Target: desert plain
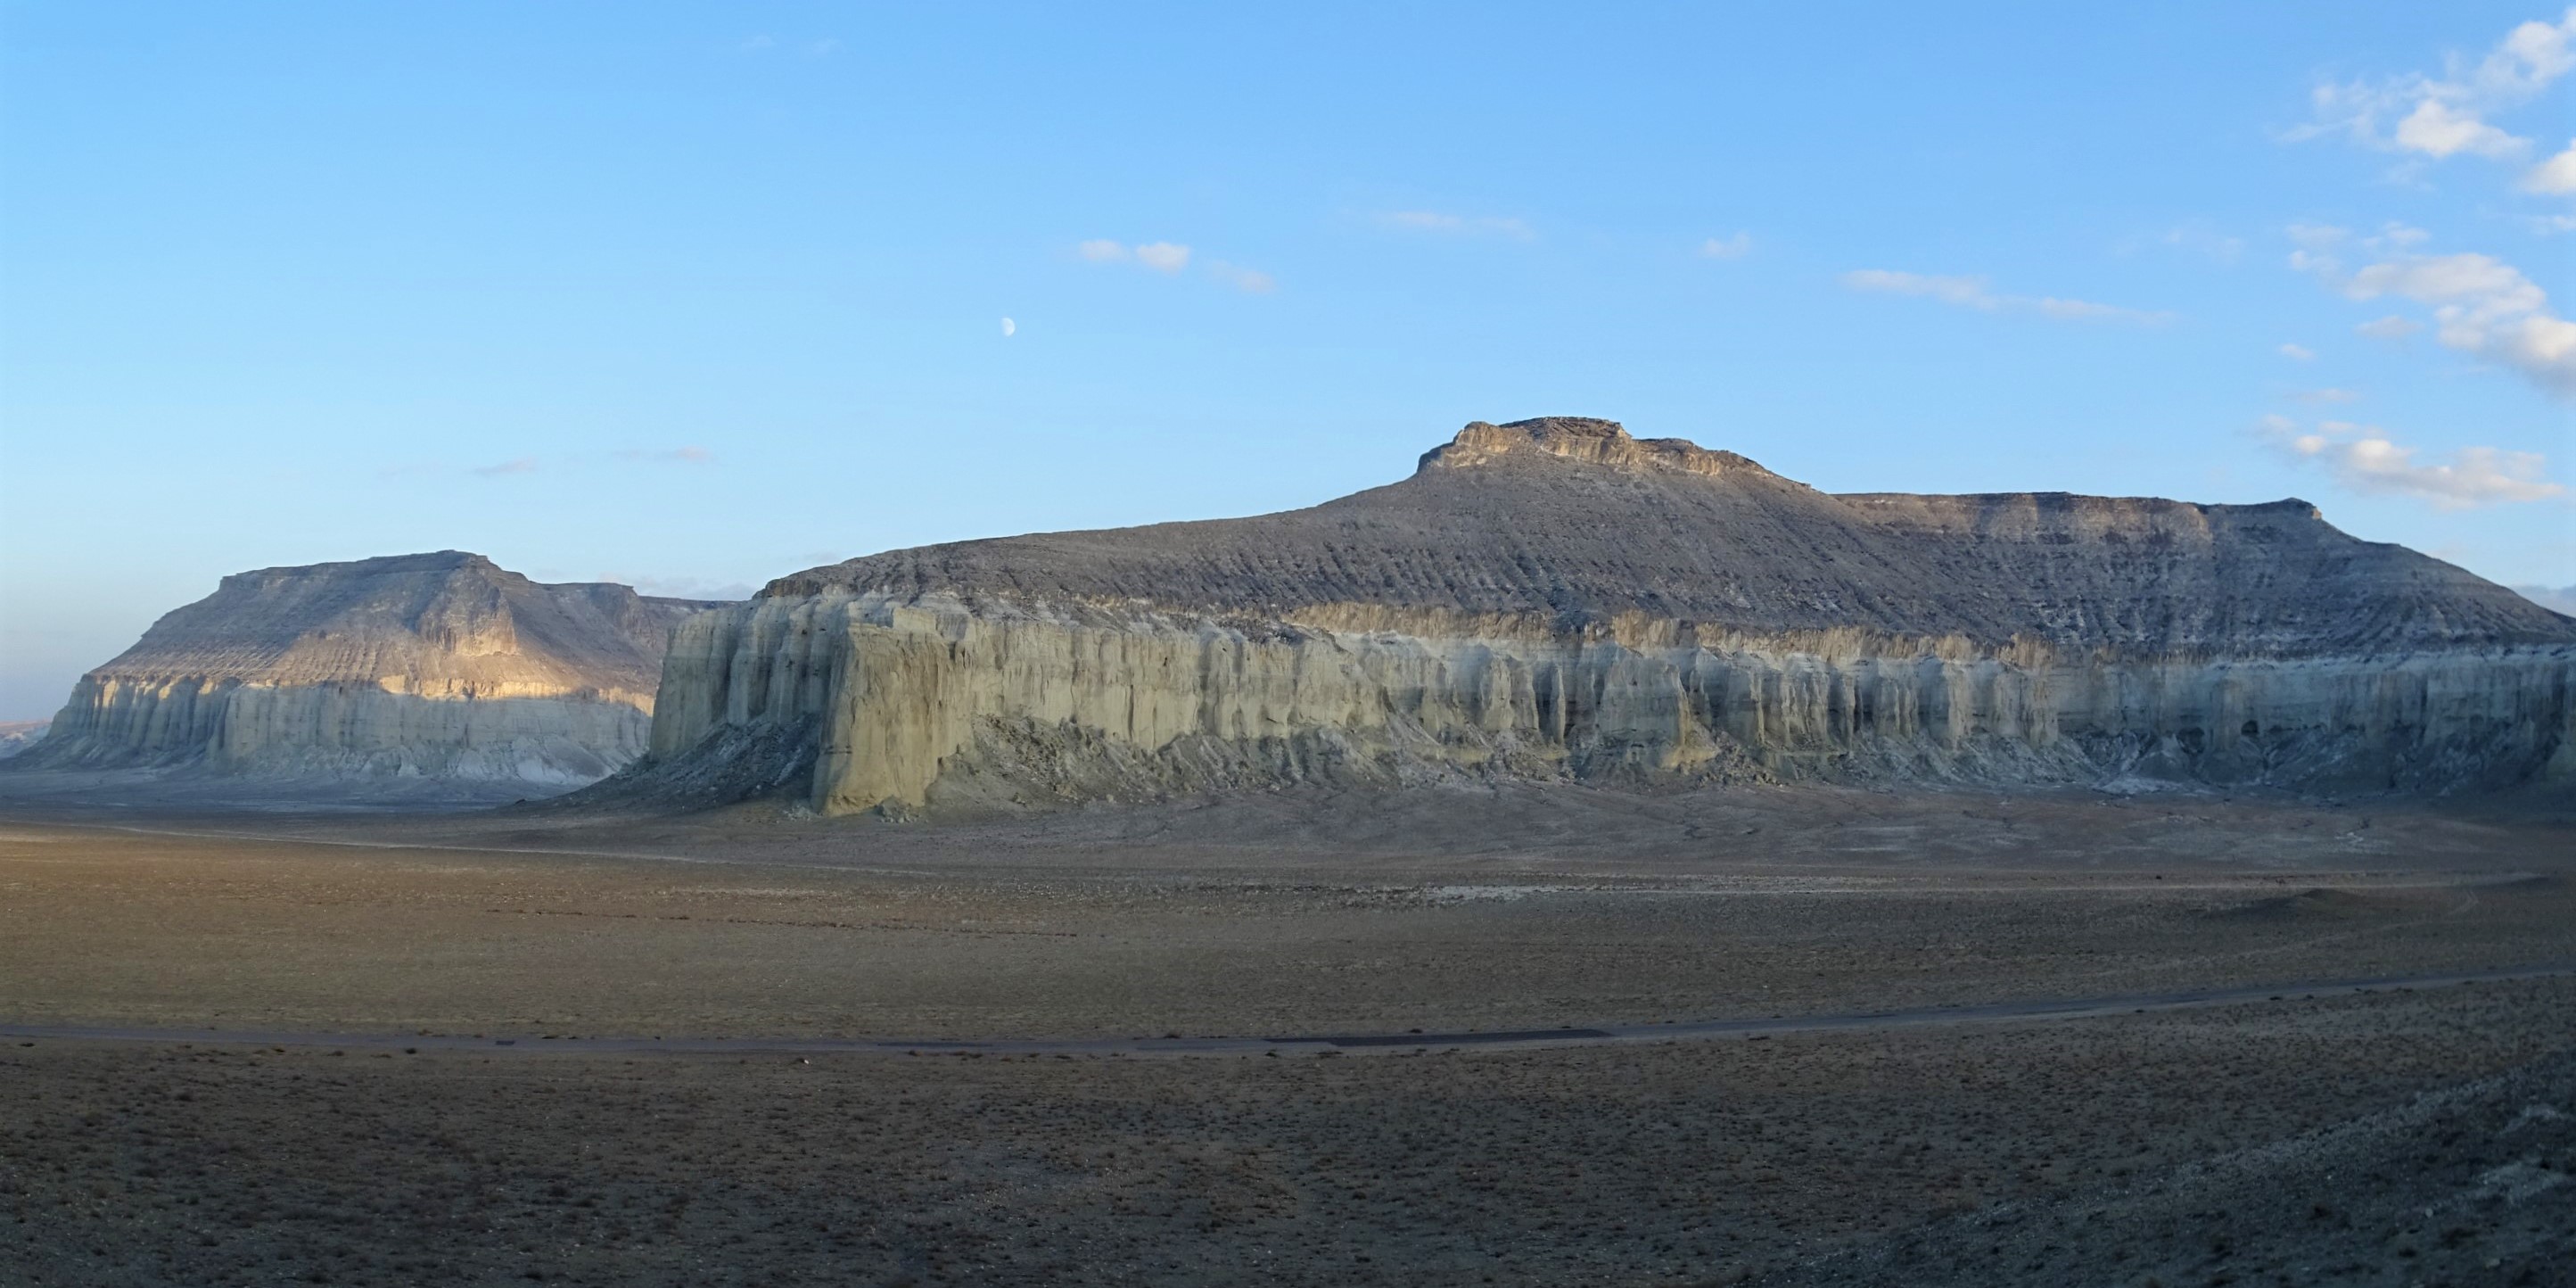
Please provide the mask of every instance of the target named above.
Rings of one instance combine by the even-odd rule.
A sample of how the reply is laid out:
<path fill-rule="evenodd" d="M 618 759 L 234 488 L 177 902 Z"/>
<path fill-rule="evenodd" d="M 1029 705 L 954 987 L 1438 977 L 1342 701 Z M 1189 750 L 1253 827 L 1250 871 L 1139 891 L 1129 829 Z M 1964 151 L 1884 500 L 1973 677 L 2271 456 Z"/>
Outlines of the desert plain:
<path fill-rule="evenodd" d="M 2576 822 L 2545 802 L 2395 803 L 2268 795 L 1745 788 L 1655 794 L 1521 785 L 1382 795 L 1293 791 L 931 824 L 809 817 L 771 805 L 649 817 L 538 804 L 494 811 L 136 808 L 81 789 L 13 801 L 0 837 L 0 1278 L 40 1284 L 221 1283 L 2567 1283 L 2576 1237 Z"/>

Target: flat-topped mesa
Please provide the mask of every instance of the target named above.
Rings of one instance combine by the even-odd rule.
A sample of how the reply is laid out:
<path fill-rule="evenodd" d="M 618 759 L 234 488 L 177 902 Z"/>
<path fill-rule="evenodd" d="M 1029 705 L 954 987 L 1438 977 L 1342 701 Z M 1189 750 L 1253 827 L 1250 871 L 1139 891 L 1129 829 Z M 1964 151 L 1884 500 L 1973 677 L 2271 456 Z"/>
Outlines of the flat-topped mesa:
<path fill-rule="evenodd" d="M 2302 501 L 2241 506 L 2048 494 L 1833 496 L 1682 440 L 1634 440 L 1613 421 L 1551 418 L 1469 426 L 1402 481 L 1299 510 L 1235 519 L 999 538 L 886 552 L 777 579 L 755 601 L 682 624 L 665 665 L 648 760 L 603 789 L 718 799 L 785 790 L 824 810 L 1030 804 L 1305 782 L 1370 785 L 1509 778 L 1645 783 L 1801 778 L 2056 784 L 2134 778 L 2418 791 L 2576 783 L 2576 623 L 2441 561 L 2337 532 Z"/>
<path fill-rule="evenodd" d="M 1706 449 L 1681 438 L 1634 439 L 1619 422 L 1588 417 L 1540 417 L 1497 425 L 1482 421 L 1470 422 L 1448 443 L 1422 455 L 1419 469 L 1475 467 L 1501 459 L 1536 454 L 1631 470 L 1665 470 L 1709 476 L 1748 471 L 1775 478 L 1755 462 L 1731 452 Z"/>
<path fill-rule="evenodd" d="M 2021 641 L 2130 655 L 2296 653 L 2561 641 L 2564 621 L 2459 569 L 2396 546 L 2360 542 L 2330 527 L 2302 502 L 2239 506 L 2044 493 L 1941 497 L 1824 494 L 1738 457 L 1670 439 L 1635 441 L 1610 420 L 1553 418 L 1501 426 L 1473 423 L 1405 480 L 1299 510 L 1243 518 L 977 540 L 885 552 L 778 578 L 761 591 L 762 600 L 798 600 L 824 593 L 951 597 L 971 607 L 1138 608 L 1187 615 L 1308 620 L 1513 618 L 1547 631 L 1641 619 L 1744 634 L 1843 632 L 1965 640 L 1996 649 Z"/>
<path fill-rule="evenodd" d="M 651 597 L 613 583 L 540 584 L 468 552 L 444 551 L 309 566 L 269 568 L 224 577 L 214 595 L 165 614 L 134 647 L 83 677 L 46 739 L 11 763 L 26 768 L 163 767 L 292 776 L 411 775 L 568 785 L 598 779 L 641 753 L 671 625 L 712 603 Z"/>

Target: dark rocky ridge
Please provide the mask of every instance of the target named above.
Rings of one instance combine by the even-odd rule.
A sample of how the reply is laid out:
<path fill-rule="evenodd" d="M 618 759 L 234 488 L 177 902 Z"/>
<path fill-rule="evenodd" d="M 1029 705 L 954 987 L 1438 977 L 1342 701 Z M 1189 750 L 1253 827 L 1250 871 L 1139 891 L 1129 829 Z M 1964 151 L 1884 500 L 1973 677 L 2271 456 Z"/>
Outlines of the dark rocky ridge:
<path fill-rule="evenodd" d="M 46 739 L 12 761 L 19 769 L 185 767 L 294 774 L 420 774 L 569 783 L 598 778 L 641 751 L 670 628 L 711 603 L 644 596 L 613 583 L 539 584 L 471 552 L 443 551 L 247 572 L 225 577 L 214 594 L 164 615 L 132 648 L 82 678 Z"/>
<path fill-rule="evenodd" d="M 1633 440 L 1614 421 L 1546 417 L 1498 426 L 1478 422 L 1424 457 L 1414 477 L 1310 508 L 1255 517 L 969 541 L 882 553 L 783 577 L 763 588 L 763 598 L 797 598 L 829 591 L 1077 603 L 1144 603 L 1183 612 L 1273 614 L 1338 603 L 1591 621 L 1632 613 L 1749 633 L 1848 630 L 2002 643 L 2021 637 L 2140 656 L 2202 652 L 2242 656 L 2576 642 L 2576 624 L 2488 581 L 2397 545 L 2359 541 L 2331 527 L 2303 500 L 2239 506 L 2044 493 L 1943 496 L 1819 493 L 1732 453 L 1706 451 L 1680 439 Z"/>

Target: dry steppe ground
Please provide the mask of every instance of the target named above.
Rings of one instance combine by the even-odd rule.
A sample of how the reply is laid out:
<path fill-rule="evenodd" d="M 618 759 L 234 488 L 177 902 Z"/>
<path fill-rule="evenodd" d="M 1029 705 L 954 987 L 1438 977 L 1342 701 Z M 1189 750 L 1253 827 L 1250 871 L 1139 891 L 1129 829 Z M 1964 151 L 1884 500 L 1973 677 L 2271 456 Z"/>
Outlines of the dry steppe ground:
<path fill-rule="evenodd" d="M 2576 976 L 2304 998 L 2299 982 L 2576 964 L 2576 820 L 2540 804 L 2453 807 L 2208 796 L 1994 795 L 1767 789 L 1652 796 L 1519 789 L 1370 798 L 1286 795 L 927 825 L 793 818 L 765 808 L 666 819 L 567 812 L 182 811 L 24 800 L 0 818 L 0 1022 L 516 1037 L 516 1048 L 398 1050 L 55 1038 L 0 1044 L 0 1281 L 39 1283 L 2085 1283 L 2569 1283 L 2576 1243 Z M 1487 1030 L 1840 1012 L 2279 984 L 2281 1000 L 2188 1011 L 1616 1046 L 1235 1058 L 560 1053 L 544 1035 L 1061 1037 Z"/>

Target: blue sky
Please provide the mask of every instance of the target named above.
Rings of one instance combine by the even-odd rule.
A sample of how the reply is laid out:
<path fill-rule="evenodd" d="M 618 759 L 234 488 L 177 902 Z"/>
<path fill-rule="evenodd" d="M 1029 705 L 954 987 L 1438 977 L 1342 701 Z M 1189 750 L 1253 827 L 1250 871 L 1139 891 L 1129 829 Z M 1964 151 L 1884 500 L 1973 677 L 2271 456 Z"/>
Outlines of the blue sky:
<path fill-rule="evenodd" d="M 1285 509 L 1394 479 L 1467 420 L 1584 413 L 1732 449 L 1826 490 L 2064 490 L 2235 502 L 2306 496 L 2347 532 L 2416 546 L 2506 583 L 2575 583 L 2576 388 L 2573 11 L 2466 1 L 2448 4 L 1304 6 L 1266 15 L 1148 6 L 0 5 L 0 719 L 50 714 L 75 676 L 232 570 L 426 549 L 471 548 L 544 580 L 613 578 L 672 593 L 730 593 L 811 564 L 930 540 Z"/>

